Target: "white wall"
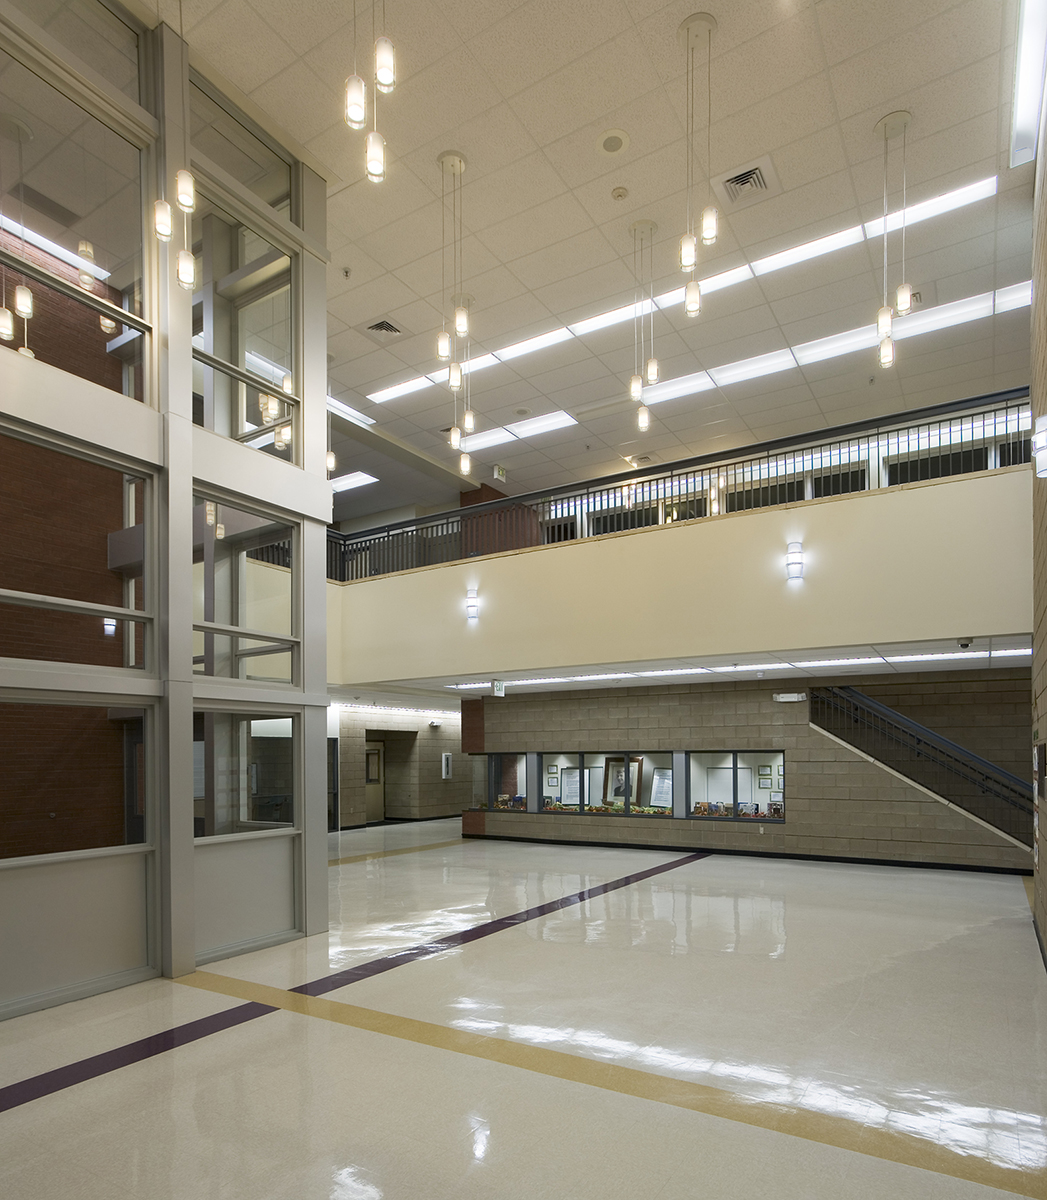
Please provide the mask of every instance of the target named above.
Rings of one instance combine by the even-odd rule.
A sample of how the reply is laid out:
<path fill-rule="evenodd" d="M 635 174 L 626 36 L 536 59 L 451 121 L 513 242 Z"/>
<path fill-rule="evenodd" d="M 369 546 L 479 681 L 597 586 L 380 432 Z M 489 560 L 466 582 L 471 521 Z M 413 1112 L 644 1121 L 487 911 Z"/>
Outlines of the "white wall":
<path fill-rule="evenodd" d="M 329 588 L 329 682 L 352 684 L 698 656 L 914 641 L 972 635 L 1027 634 L 1031 629 L 1031 470 L 1022 467 L 967 476 L 507 553 Z M 787 542 L 802 540 L 807 565 L 801 586 L 786 583 L 784 561 Z M 480 619 L 469 624 L 463 604 L 468 587 L 479 589 Z"/>

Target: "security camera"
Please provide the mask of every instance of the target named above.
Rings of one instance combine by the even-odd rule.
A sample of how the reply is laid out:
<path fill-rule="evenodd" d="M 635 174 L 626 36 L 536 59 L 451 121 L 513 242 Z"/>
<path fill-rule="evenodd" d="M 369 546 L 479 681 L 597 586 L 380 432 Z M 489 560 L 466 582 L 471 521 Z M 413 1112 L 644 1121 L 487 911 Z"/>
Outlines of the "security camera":
<path fill-rule="evenodd" d="M 965 650 L 970 648 L 973 639 L 970 636 L 965 638 L 960 638 L 957 643 L 960 649 Z"/>

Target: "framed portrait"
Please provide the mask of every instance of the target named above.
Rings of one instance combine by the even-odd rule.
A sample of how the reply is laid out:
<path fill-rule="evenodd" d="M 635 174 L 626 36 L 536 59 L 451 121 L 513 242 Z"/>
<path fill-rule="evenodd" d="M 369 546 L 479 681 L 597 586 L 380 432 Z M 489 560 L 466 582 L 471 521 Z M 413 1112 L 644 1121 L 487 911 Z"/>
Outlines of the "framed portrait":
<path fill-rule="evenodd" d="M 624 803 L 626 796 L 626 761 L 624 757 L 605 757 L 603 781 L 603 804 Z M 638 802 L 642 778 L 643 757 L 630 757 L 628 765 L 630 794 L 634 802 Z"/>

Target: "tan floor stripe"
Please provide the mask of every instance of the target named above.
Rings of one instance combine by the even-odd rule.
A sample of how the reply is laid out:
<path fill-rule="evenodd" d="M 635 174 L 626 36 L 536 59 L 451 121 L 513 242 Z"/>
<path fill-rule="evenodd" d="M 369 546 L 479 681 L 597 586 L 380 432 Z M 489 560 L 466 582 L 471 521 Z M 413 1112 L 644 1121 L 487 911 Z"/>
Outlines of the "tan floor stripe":
<path fill-rule="evenodd" d="M 725 1090 L 561 1052 L 451 1028 L 326 999 L 310 997 L 278 988 L 201 971 L 176 979 L 178 983 L 316 1018 L 554 1077 L 739 1122 L 1041 1200 L 1047 1200 L 1047 1170 L 1023 1172 L 901 1132 L 864 1125 L 850 1119 L 745 1098 Z"/>
<path fill-rule="evenodd" d="M 328 862 L 328 866 L 342 865 L 374 859 L 409 854 L 422 851 L 462 844 L 464 840 L 460 837 L 452 840 L 422 845 L 362 854 L 335 859 Z"/>

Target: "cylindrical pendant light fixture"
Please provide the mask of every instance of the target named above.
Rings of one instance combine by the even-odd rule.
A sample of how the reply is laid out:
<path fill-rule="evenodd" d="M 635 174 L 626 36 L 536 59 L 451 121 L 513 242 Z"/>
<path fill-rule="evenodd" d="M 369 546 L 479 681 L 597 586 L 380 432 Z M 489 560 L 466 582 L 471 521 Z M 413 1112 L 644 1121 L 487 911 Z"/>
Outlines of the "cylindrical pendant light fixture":
<path fill-rule="evenodd" d="M 630 398 L 634 400 L 638 400 L 642 398 L 643 384 L 643 380 L 640 374 L 634 374 L 630 380 Z"/>
<path fill-rule="evenodd" d="M 460 457 L 460 473 L 464 476 L 468 476 L 471 470 L 471 459 L 469 453 L 462 453 Z"/>
<path fill-rule="evenodd" d="M 385 178 L 385 140 L 377 130 L 373 130 L 367 133 L 365 153 L 365 163 L 367 179 L 372 182 L 382 182 Z"/>
<path fill-rule="evenodd" d="M 694 234 L 685 234 L 681 237 L 680 246 L 680 269 L 688 273 L 696 268 L 697 261 L 697 240 Z"/>
<path fill-rule="evenodd" d="M 4 307 L 0 309 L 0 340 L 7 341 L 12 341 L 15 335 L 14 324 L 14 316 L 10 309 Z"/>
<path fill-rule="evenodd" d="M 110 336 L 116 332 L 117 328 L 117 323 L 110 318 L 100 314 L 99 318 L 101 331 Z"/>
<path fill-rule="evenodd" d="M 685 292 L 685 314 L 690 317 L 695 317 L 699 315 L 701 310 L 701 291 L 699 282 L 696 280 L 692 280 L 686 285 Z"/>
<path fill-rule="evenodd" d="M 81 238 L 78 245 L 78 257 L 86 261 L 78 268 L 79 285 L 85 290 L 92 290 L 95 281 L 95 277 L 86 264 L 94 262 L 94 252 L 92 242 Z"/>
<path fill-rule="evenodd" d="M 363 79 L 358 75 L 354 74 L 347 79 L 345 87 L 345 109 L 344 120 L 349 127 L 355 130 L 364 129 L 366 121 L 366 87 Z"/>
<path fill-rule="evenodd" d="M 649 408 L 645 405 L 641 404 L 637 411 L 637 427 L 640 432 L 645 432 L 649 430 L 650 424 L 650 415 Z"/>
<path fill-rule="evenodd" d="M 171 205 L 165 200 L 161 199 L 156 201 L 154 205 L 154 231 L 157 238 L 164 243 L 170 241 L 173 233 L 173 221 Z"/>
<path fill-rule="evenodd" d="M 461 430 L 457 425 L 453 425 L 449 432 L 449 443 L 452 448 L 456 450 L 460 448 L 461 442 Z"/>
<path fill-rule="evenodd" d="M 468 336 L 469 330 L 469 313 L 466 307 L 459 305 L 454 312 L 454 326 L 456 335 L 460 337 Z"/>
<path fill-rule="evenodd" d="M 882 306 L 877 314 L 877 337 L 881 340 L 892 336 L 893 312 L 889 306 Z"/>
<path fill-rule="evenodd" d="M 195 259 L 191 250 L 179 250 L 177 262 L 177 282 L 185 290 L 192 291 L 195 287 Z"/>
<path fill-rule="evenodd" d="M 718 229 L 718 210 L 712 206 L 707 206 L 701 214 L 702 243 L 706 245 L 710 245 L 716 242 Z"/>
<path fill-rule="evenodd" d="M 395 56 L 393 44 L 388 37 L 382 36 L 375 41 L 375 68 L 376 86 L 380 92 L 389 93 L 393 91 L 395 84 Z"/>
<path fill-rule="evenodd" d="M 912 288 L 910 284 L 903 283 L 898 287 L 896 295 L 896 310 L 899 316 L 908 314 L 912 308 Z"/>
<path fill-rule="evenodd" d="M 337 464 L 336 454 L 332 451 L 328 451 L 326 457 L 326 469 L 329 474 L 335 471 Z"/>
<path fill-rule="evenodd" d="M 215 501 L 205 501 L 205 522 L 208 527 L 214 527 L 217 519 L 217 506 Z"/>
<path fill-rule="evenodd" d="M 467 408 L 463 414 L 463 429 L 466 434 L 474 433 L 475 428 L 475 415 L 471 408 Z"/>
<path fill-rule="evenodd" d="M 15 287 L 15 311 L 17 315 L 25 319 L 30 319 L 33 315 L 33 295 L 29 287 L 22 285 Z"/>
<path fill-rule="evenodd" d="M 181 169 L 176 174 L 176 202 L 180 210 L 188 214 L 195 210 L 195 179 L 188 169 Z"/>
<path fill-rule="evenodd" d="M 659 366 L 657 358 L 651 357 L 647 359 L 646 368 L 646 381 L 647 385 L 653 385 L 657 383 L 659 378 Z"/>
<path fill-rule="evenodd" d="M 882 339 L 879 345 L 878 359 L 879 365 L 883 368 L 887 368 L 893 365 L 895 360 L 895 356 L 894 343 L 892 338 L 889 336 Z"/>
<path fill-rule="evenodd" d="M 448 370 L 448 385 L 452 391 L 459 391 L 462 387 L 463 377 L 461 364 L 457 362 L 450 362 Z"/>
<path fill-rule="evenodd" d="M 293 378 L 290 372 L 288 372 L 283 375 L 281 384 L 283 392 L 286 394 L 293 394 Z"/>
<path fill-rule="evenodd" d="M 450 359 L 451 348 L 450 347 L 450 334 L 446 331 L 439 331 L 437 338 L 437 357 L 442 361 L 446 361 Z"/>

